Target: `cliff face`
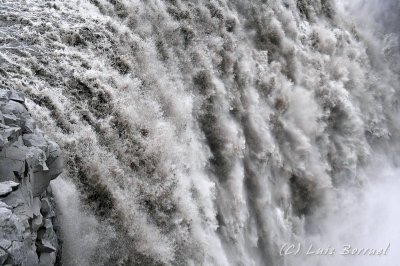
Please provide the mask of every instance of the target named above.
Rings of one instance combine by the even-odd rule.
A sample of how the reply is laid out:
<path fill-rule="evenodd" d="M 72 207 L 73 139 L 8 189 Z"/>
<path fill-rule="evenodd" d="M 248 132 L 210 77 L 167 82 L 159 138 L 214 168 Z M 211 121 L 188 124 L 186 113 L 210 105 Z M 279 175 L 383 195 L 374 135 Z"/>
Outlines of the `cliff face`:
<path fill-rule="evenodd" d="M 25 105 L 24 95 L 13 91 L 0 91 L 0 265 L 24 265 L 28 266 L 41 265 L 54 265 L 56 258 L 59 244 L 56 233 L 54 205 L 49 183 L 61 173 L 63 168 L 63 161 L 60 148 L 56 143 L 49 141 L 37 127 L 35 122 L 29 113 Z"/>

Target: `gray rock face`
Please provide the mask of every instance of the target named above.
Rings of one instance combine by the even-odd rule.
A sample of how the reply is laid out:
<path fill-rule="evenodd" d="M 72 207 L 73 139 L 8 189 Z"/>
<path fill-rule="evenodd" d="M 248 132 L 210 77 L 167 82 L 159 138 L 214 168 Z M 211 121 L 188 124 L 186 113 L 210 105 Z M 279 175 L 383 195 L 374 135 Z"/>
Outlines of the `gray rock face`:
<path fill-rule="evenodd" d="M 14 190 L 15 187 L 16 189 L 19 185 L 18 183 L 11 181 L 8 181 L 0 183 L 0 196 L 5 196 Z"/>
<path fill-rule="evenodd" d="M 57 144 L 48 140 L 38 128 L 26 108 L 24 95 L 17 92 L 0 90 L 0 265 L 17 265 L 30 266 L 41 265 L 46 266 L 55 264 L 59 246 L 59 242 L 53 226 L 55 217 L 54 202 L 51 191 L 48 187 L 51 180 L 55 178 L 63 171 L 63 161 L 60 148 Z"/>

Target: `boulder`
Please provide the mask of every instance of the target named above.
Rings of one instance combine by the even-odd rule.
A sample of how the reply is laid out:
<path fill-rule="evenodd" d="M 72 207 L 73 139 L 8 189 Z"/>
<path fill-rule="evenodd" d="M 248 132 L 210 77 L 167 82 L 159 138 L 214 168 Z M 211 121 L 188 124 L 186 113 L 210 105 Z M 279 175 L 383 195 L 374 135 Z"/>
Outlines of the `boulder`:
<path fill-rule="evenodd" d="M 20 92 L 10 91 L 8 99 L 14 101 L 21 103 L 24 103 L 25 102 L 25 98 L 24 94 Z"/>
<path fill-rule="evenodd" d="M 41 202 L 41 206 L 40 211 L 43 215 L 47 215 L 50 211 L 51 207 L 49 200 L 46 198 L 44 198 Z"/>
<path fill-rule="evenodd" d="M 33 231 L 37 232 L 39 229 L 43 224 L 43 217 L 40 213 L 39 215 L 34 217 L 31 224 L 32 224 L 32 227 Z"/>
<path fill-rule="evenodd" d="M 5 182 L 1 182 L 0 185 L 0 197 L 6 196 L 7 195 L 14 190 L 19 186 L 19 183 L 18 183 L 11 181 L 7 181 Z"/>
<path fill-rule="evenodd" d="M 5 144 L 4 146 L 9 143 L 12 143 L 18 140 L 18 139 L 22 134 L 21 128 L 19 127 L 12 127 L 2 124 L 0 124 L 0 134 L 2 137 Z"/>
<path fill-rule="evenodd" d="M 56 260 L 56 253 L 54 252 L 50 253 L 41 253 L 40 255 L 39 262 L 39 266 L 43 266 L 54 265 L 54 264 Z"/>
<path fill-rule="evenodd" d="M 44 253 L 50 253 L 56 251 L 56 248 L 49 242 L 51 241 L 45 240 L 40 240 L 37 248 L 37 251 Z"/>
<path fill-rule="evenodd" d="M 41 201 L 39 197 L 35 197 L 34 199 L 33 197 L 32 207 L 32 211 L 35 216 L 37 216 L 41 215 L 40 211 L 41 207 Z"/>
<path fill-rule="evenodd" d="M 25 146 L 30 147 L 37 147 L 41 149 L 45 152 L 47 152 L 49 144 L 47 140 L 42 135 L 29 133 L 30 134 L 24 134 L 23 137 L 23 141 Z"/>
<path fill-rule="evenodd" d="M 6 260 L 7 260 L 8 254 L 6 251 L 0 248 L 0 265 L 3 265 Z"/>

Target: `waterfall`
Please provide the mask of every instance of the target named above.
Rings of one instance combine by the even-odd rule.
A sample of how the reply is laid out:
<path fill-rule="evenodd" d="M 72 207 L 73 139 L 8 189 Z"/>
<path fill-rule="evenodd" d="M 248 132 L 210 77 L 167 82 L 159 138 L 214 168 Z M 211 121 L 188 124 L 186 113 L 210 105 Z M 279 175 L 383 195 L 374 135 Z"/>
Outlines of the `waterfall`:
<path fill-rule="evenodd" d="M 63 265 L 272 265 L 394 265 L 400 258 L 396 253 L 399 247 L 398 212 L 400 115 L 398 110 L 400 69 L 397 20 L 399 5 L 389 0 L 381 11 L 373 8 L 379 1 L 287 0 L 147 0 L 54 0 L 2 0 L 0 4 L 0 86 L 25 92 L 28 107 L 46 134 L 58 143 L 64 152 L 65 168 L 63 176 L 53 183 L 63 238 Z M 282 246 L 291 243 L 321 247 L 350 245 L 365 248 L 390 248 L 388 256 L 284 256 L 280 254 Z M 381 22 L 379 18 L 389 10 L 394 11 Z"/>

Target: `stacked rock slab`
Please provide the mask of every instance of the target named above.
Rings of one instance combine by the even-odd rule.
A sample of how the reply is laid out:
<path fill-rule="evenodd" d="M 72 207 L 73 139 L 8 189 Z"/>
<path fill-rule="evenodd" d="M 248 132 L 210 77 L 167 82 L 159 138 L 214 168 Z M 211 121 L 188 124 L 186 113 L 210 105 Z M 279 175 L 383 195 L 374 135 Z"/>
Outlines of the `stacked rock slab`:
<path fill-rule="evenodd" d="M 54 226 L 55 218 L 54 205 L 49 183 L 61 173 L 63 168 L 63 162 L 60 148 L 56 143 L 49 141 L 37 127 L 35 122 L 29 113 L 25 104 L 24 94 L 13 91 L 6 91 L 0 90 L 0 265 L 22 265 L 26 266 L 45 265 L 55 265 L 58 247 L 58 241 Z"/>

